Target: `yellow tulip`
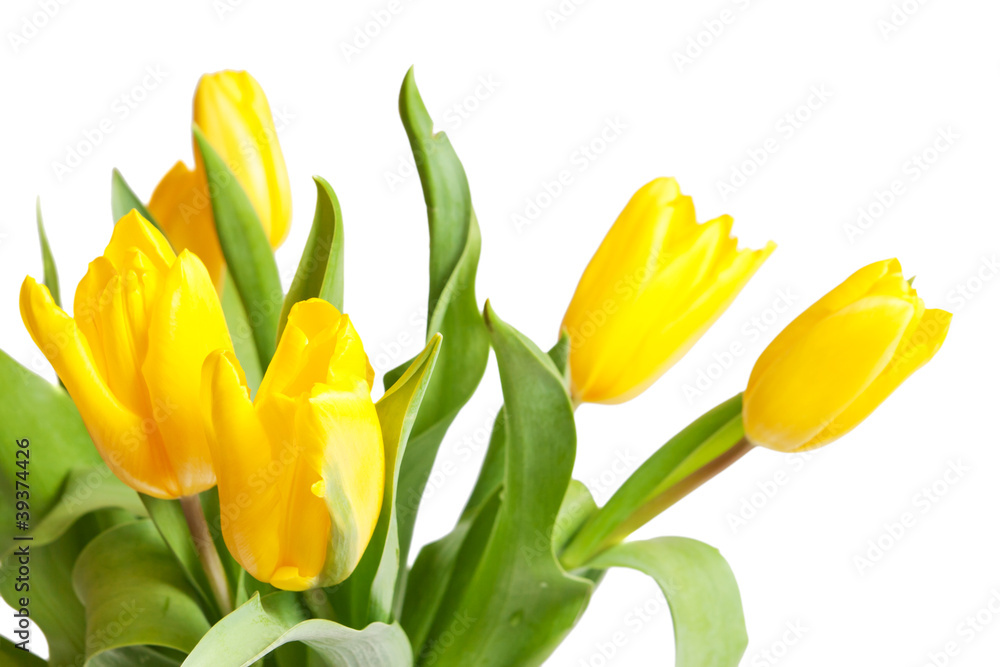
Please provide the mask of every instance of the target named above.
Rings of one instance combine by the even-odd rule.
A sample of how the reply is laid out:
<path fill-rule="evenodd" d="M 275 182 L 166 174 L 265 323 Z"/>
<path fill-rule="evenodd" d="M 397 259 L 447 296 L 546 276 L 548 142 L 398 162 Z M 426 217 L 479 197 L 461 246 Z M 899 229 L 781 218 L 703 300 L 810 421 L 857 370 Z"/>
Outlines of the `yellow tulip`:
<path fill-rule="evenodd" d="M 619 403 L 635 397 L 651 385 L 692 346 L 728 306 L 773 250 L 773 242 L 759 250 L 737 250 L 737 239 L 730 236 L 732 218 L 724 216 L 698 224 L 691 198 L 682 194 L 675 179 L 659 177 L 636 192 L 618 218 L 584 272 L 561 325 L 570 340 L 569 364 L 572 396 L 576 402 Z"/>
<path fill-rule="evenodd" d="M 175 498 L 198 493 L 216 485 L 201 416 L 200 393 L 202 367 L 208 354 L 218 348 L 233 350 L 217 295 L 202 261 L 188 250 L 176 255 L 160 232 L 133 210 L 117 222 L 104 254 L 92 261 L 76 292 L 72 318 L 55 304 L 47 288 L 27 276 L 20 292 L 21 317 L 36 344 L 42 350 L 69 391 L 96 446 L 113 473 L 135 490 L 160 498 Z"/>
<path fill-rule="evenodd" d="M 384 450 L 378 418 L 370 394 L 374 375 L 357 333 L 347 316 L 322 299 L 310 299 L 293 306 L 272 361 L 252 402 L 236 357 L 228 350 L 215 353 L 206 361 L 203 373 L 203 407 L 218 479 L 225 542 L 235 559 L 254 577 L 284 590 L 300 590 L 339 583 L 353 571 L 371 538 L 380 512 L 384 481 Z"/>
<path fill-rule="evenodd" d="M 288 176 L 268 102 L 261 87 L 247 72 L 224 71 L 203 76 L 196 90 L 194 101 L 194 121 L 231 170 L 251 201 L 272 247 L 277 248 L 287 235 L 291 220 L 291 196 Z M 191 170 L 180 161 L 161 179 L 150 200 L 148 209 L 176 248 L 190 249 L 203 259 L 217 287 L 221 288 L 224 260 L 215 230 L 205 173 L 199 150 L 195 147 L 195 169 Z"/>
<path fill-rule="evenodd" d="M 926 309 L 916 292 L 904 278 L 898 260 L 890 259 L 863 267 L 801 314 L 773 340 L 756 362 L 743 398 L 743 420 L 747 438 L 754 444 L 785 452 L 802 451 L 822 446 L 849 432 L 877 408 L 904 380 L 936 354 L 948 330 L 952 314 L 942 310 Z"/>

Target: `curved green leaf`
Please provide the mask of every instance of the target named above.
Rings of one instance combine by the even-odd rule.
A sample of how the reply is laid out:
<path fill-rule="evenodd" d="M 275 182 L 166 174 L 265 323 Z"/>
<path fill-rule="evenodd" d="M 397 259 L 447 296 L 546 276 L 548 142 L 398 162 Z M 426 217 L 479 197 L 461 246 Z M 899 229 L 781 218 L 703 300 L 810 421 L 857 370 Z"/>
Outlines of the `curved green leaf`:
<path fill-rule="evenodd" d="M 179 501 L 156 498 L 142 494 L 141 498 L 149 516 L 167 547 L 173 555 L 188 581 L 198 593 L 203 606 L 213 611 L 213 618 L 218 618 L 220 614 L 216 604 L 210 592 L 210 588 L 192 536 Z"/>
<path fill-rule="evenodd" d="M 56 305 L 61 306 L 60 293 L 58 275 L 55 263 L 44 227 L 40 202 L 40 198 L 36 198 L 36 222 L 41 248 L 43 264 L 43 274 L 44 278 L 43 282 L 48 289 Z"/>
<path fill-rule="evenodd" d="M 65 485 L 56 503 L 46 515 L 36 525 L 31 534 L 33 546 L 43 546 L 52 542 L 60 537 L 81 517 L 96 510 L 112 508 L 121 508 L 133 516 L 146 516 L 146 511 L 138 494 L 115 477 L 108 467 L 102 463 L 97 465 L 74 468 L 67 477 Z"/>
<path fill-rule="evenodd" d="M 262 380 L 263 374 L 258 356 L 253 331 L 251 327 L 238 291 L 227 268 L 225 272 L 220 300 L 236 356 L 239 361 L 247 380 L 247 384 L 253 397 Z"/>
<path fill-rule="evenodd" d="M 553 542 L 558 515 L 566 497 L 575 456 L 576 439 L 572 405 L 559 372 L 549 357 L 523 336 L 497 318 L 487 302 L 485 315 L 497 357 L 505 403 L 506 420 L 505 473 L 499 510 L 489 538 L 475 571 L 470 574 L 463 590 L 446 595 L 430 633 L 418 654 L 418 664 L 495 666 L 540 664 L 563 639 L 584 609 L 593 588 L 591 581 L 566 574 L 555 557 Z"/>
<path fill-rule="evenodd" d="M 253 205 L 226 163 L 210 144 L 198 127 L 193 125 L 194 139 L 204 162 L 216 229 L 225 260 L 248 319 L 262 369 L 266 369 L 276 347 L 278 321 L 283 299 L 283 294 L 277 268 L 271 247 Z"/>
<path fill-rule="evenodd" d="M 96 656 L 121 648 L 137 646 L 154 646 L 189 652 L 209 629 L 210 625 L 199 602 L 199 597 L 151 522 L 146 519 L 117 526 L 102 533 L 89 543 L 80 555 L 73 570 L 73 587 L 86 612 L 88 641 L 86 648 L 88 663 Z"/>
<path fill-rule="evenodd" d="M 737 667 L 748 642 L 739 589 L 731 569 L 717 549 L 696 540 L 677 537 L 662 537 L 651 540 L 623 543 L 609 549 L 588 564 L 595 568 L 626 567 L 641 571 L 656 580 L 668 602 L 674 627 L 676 650 L 676 667 Z"/>
<path fill-rule="evenodd" d="M 423 646 L 443 598 L 462 586 L 464 571 L 474 570 L 489 538 L 497 508 L 496 501 L 503 483 L 506 456 L 505 447 L 506 437 L 505 412 L 502 407 L 494 422 L 487 452 L 474 488 L 459 520 L 451 532 L 421 549 L 409 575 L 400 617 L 400 621 L 415 646 Z M 564 377 L 567 366 L 568 337 L 564 336 L 547 354 Z M 567 498 L 578 491 L 573 481 L 567 493 Z M 564 540 L 554 536 L 554 541 L 561 549 Z M 557 521 L 557 531 L 564 522 L 569 529 L 568 522 Z M 578 519 L 583 521 L 589 518 L 589 512 Z M 571 527 L 574 532 L 580 527 L 577 523 Z"/>
<path fill-rule="evenodd" d="M 3 658 L 0 662 L 1 663 L 10 667 L 46 667 L 48 662 L 35 654 L 18 648 L 13 641 L 5 637 L 0 637 L 0 654 Z"/>
<path fill-rule="evenodd" d="M 427 208 L 430 237 L 430 265 L 427 336 L 442 333 L 444 338 L 437 366 L 416 419 L 405 454 L 398 486 L 400 561 L 406 562 L 417 512 L 437 452 L 448 428 L 460 409 L 471 398 L 485 371 L 489 348 L 489 337 L 484 327 L 475 294 L 475 282 L 481 243 L 479 228 L 474 213 L 466 174 L 445 133 L 433 133 L 432 122 L 418 91 L 411 67 L 400 90 L 399 110 L 416 162 Z M 385 381 L 387 388 L 393 384 L 408 364 L 386 375 Z"/>
<path fill-rule="evenodd" d="M 405 634 L 398 625 L 374 623 L 362 630 L 350 629 L 331 621 L 319 619 L 306 620 L 305 610 L 300 607 L 294 593 L 281 592 L 262 597 L 256 595 L 213 627 L 184 662 L 184 667 L 247 667 L 279 647 L 292 642 L 302 642 L 321 655 L 330 667 L 370 667 L 378 665 L 407 667 L 413 663 L 411 649 Z"/>
<path fill-rule="evenodd" d="M 581 566 L 601 551 L 620 541 L 643 524 L 660 513 L 677 499 L 670 493 L 689 474 L 739 444 L 743 438 L 742 415 L 742 395 L 740 394 L 712 409 L 672 438 L 640 466 L 622 485 L 602 508 L 587 522 L 562 553 L 561 559 L 566 569 L 574 569 Z"/>
<path fill-rule="evenodd" d="M 26 471 L 17 463 L 26 459 L 18 453 L 18 441 L 28 440 L 27 474 L 23 476 L 30 487 L 30 520 L 38 524 L 57 503 L 71 472 L 77 467 L 103 465 L 75 406 L 66 391 L 23 367 L 0 350 L 0 515 L 9 518 L 0 522 L 0 544 L 5 551 L 15 533 L 13 518 L 17 473 Z"/>
<path fill-rule="evenodd" d="M 49 651 L 49 664 L 55 667 L 77 666 L 83 663 L 85 653 L 86 629 L 84 610 L 73 591 L 71 573 L 77 557 L 94 536 L 114 525 L 133 518 L 124 510 L 102 510 L 83 517 L 56 541 L 42 547 L 25 541 L 29 550 L 30 590 L 16 590 L 23 582 L 19 582 L 20 555 L 15 552 L 5 557 L 0 572 L 0 592 L 7 603 L 16 610 L 21 608 L 20 597 L 28 596 L 30 615 L 45 636 Z M 33 638 L 33 646 L 37 647 L 37 638 Z"/>
<path fill-rule="evenodd" d="M 329 183 L 319 176 L 313 176 L 317 189 L 317 203 L 312 227 L 297 270 L 283 304 L 278 331 L 279 339 L 291 307 L 297 302 L 316 297 L 322 298 L 343 312 L 344 282 L 344 241 L 343 220 L 338 198 Z"/>
<path fill-rule="evenodd" d="M 383 436 L 385 452 L 386 482 L 381 513 L 373 535 L 361 560 L 351 576 L 334 590 L 334 601 L 340 620 L 351 627 L 360 628 L 374 621 L 389 623 L 393 620 L 393 600 L 400 567 L 396 501 L 396 490 L 409 435 L 421 402 L 433 373 L 441 342 L 441 336 L 436 334 L 406 372 L 382 397 L 376 405 Z"/>

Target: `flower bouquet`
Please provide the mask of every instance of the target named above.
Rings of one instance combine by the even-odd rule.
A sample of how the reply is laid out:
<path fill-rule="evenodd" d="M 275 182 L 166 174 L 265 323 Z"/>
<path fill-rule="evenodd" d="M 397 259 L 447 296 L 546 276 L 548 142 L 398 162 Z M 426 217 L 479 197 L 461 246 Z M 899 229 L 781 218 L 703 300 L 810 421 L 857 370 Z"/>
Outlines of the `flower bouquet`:
<path fill-rule="evenodd" d="M 4 664 L 37 665 L 32 620 L 46 637 L 50 665 L 159 665 L 516 666 L 541 664 L 573 629 L 609 568 L 634 568 L 655 579 L 670 607 L 679 667 L 734 667 L 747 646 L 743 611 L 735 576 L 716 548 L 682 536 L 629 541 L 628 536 L 756 446 L 792 453 L 823 446 L 859 424 L 905 379 L 934 355 L 947 333 L 950 314 L 925 307 L 895 259 L 864 266 L 797 317 L 758 358 L 744 390 L 670 438 L 600 506 L 573 473 L 576 445 L 574 410 L 582 403 L 620 403 L 640 394 L 677 361 L 721 315 L 775 248 L 739 249 L 727 215 L 699 224 L 691 201 L 672 178 L 658 178 L 636 191 L 589 263 L 547 352 L 502 318 L 503 304 L 480 303 L 474 286 L 482 244 L 465 171 L 445 134 L 435 132 L 410 70 L 403 83 L 398 104 L 426 200 L 430 242 L 427 347 L 385 376 L 382 397 L 372 400 L 374 373 L 357 330 L 343 310 L 346 222 L 332 185 L 317 176 L 315 214 L 298 269 L 285 291 L 272 256 L 292 221 L 289 182 L 266 98 L 254 79 L 242 71 L 203 76 L 194 97 L 194 169 L 179 161 L 144 203 L 116 170 L 112 179 L 113 228 L 104 254 L 91 262 L 66 312 L 40 208 L 37 221 L 43 261 L 42 282 L 26 277 L 19 296 L 22 322 L 61 380 L 55 386 L 1 353 L 0 589 L 15 613 L 16 641 L 3 640 Z M 490 348 L 495 355 L 504 397 L 475 486 L 453 530 L 411 556 L 417 511 L 442 438 L 485 374 Z"/>

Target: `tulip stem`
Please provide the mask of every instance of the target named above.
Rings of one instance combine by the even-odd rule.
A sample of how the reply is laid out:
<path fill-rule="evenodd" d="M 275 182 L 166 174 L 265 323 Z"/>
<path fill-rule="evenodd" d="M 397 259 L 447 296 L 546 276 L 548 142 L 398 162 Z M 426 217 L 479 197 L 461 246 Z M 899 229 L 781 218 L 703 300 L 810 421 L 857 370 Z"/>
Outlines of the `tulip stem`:
<path fill-rule="evenodd" d="M 232 610 L 232 600 L 227 577 L 221 560 L 214 544 L 199 496 L 194 495 L 180 497 L 180 503 L 199 557 L 220 612 L 223 617 L 229 614 Z"/>
<path fill-rule="evenodd" d="M 648 500 L 629 515 L 613 523 L 597 521 L 585 526 L 570 542 L 560 556 L 561 563 L 567 571 L 578 569 L 607 549 L 619 543 L 644 524 L 678 502 L 741 458 L 754 447 L 743 435 L 740 419 L 737 415 L 738 430 L 730 446 L 714 458 L 677 481 Z"/>

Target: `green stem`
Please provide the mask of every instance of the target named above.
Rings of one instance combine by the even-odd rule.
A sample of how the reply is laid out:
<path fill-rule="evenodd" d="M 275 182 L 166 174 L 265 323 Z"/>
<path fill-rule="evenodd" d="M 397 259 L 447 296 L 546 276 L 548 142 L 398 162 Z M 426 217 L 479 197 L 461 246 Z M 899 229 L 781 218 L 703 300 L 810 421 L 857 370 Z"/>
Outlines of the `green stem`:
<path fill-rule="evenodd" d="M 209 528 L 200 499 L 197 495 L 180 497 L 180 502 L 201 563 L 209 582 L 214 597 L 222 616 L 226 616 L 233 610 L 232 599 L 226 574 L 221 560 L 213 542 Z"/>
<path fill-rule="evenodd" d="M 638 468 L 603 507 L 587 521 L 562 552 L 559 559 L 567 570 L 579 569 L 601 552 L 625 539 L 631 533 L 690 493 L 747 453 L 752 447 L 744 438 L 741 414 L 741 395 L 737 395 L 708 412 L 673 438 Z"/>

